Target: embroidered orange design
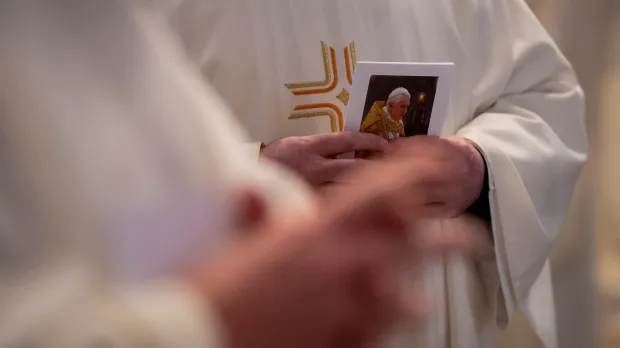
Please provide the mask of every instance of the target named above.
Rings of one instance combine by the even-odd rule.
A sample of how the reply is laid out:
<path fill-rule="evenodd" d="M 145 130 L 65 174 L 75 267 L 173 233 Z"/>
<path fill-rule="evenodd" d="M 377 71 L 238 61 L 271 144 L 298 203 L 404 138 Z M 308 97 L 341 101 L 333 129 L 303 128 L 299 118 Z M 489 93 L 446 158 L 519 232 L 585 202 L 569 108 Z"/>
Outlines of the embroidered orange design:
<path fill-rule="evenodd" d="M 324 72 L 324 80 L 295 83 L 288 83 L 284 85 L 296 96 L 300 97 L 327 94 L 333 94 L 339 90 L 337 88 L 340 83 L 336 50 L 321 41 L 321 48 Z M 294 119 L 326 116 L 330 118 L 331 130 L 334 132 L 342 131 L 344 124 L 343 113 L 343 109 L 334 103 L 327 102 L 313 103 L 308 102 L 296 105 L 293 111 L 289 116 L 289 119 Z M 351 42 L 348 46 L 344 48 L 344 63 L 347 85 L 341 88 L 339 92 L 332 97 L 346 107 L 350 97 L 347 87 L 352 86 L 352 79 L 356 64 L 355 42 Z"/>

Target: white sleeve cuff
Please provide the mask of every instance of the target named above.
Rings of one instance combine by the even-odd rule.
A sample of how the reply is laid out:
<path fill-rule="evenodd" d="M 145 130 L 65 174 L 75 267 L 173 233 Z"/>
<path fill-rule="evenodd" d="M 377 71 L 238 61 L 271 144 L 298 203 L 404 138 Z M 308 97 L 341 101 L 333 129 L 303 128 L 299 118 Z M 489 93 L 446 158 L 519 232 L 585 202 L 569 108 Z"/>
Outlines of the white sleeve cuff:
<path fill-rule="evenodd" d="M 260 151 L 262 144 L 261 142 L 253 142 L 251 143 L 246 143 L 242 144 L 244 148 L 244 151 L 253 159 L 258 159 L 260 154 Z"/>
<path fill-rule="evenodd" d="M 188 348 L 225 348 L 224 335 L 216 314 L 210 307 L 207 301 L 200 296 L 190 287 L 177 284 L 173 286 L 162 286 L 155 289 L 151 288 L 146 291 L 138 291 L 127 294 L 128 303 L 134 314 L 138 316 L 145 325 L 147 330 L 157 343 L 158 347 L 173 348 L 181 347 Z"/>

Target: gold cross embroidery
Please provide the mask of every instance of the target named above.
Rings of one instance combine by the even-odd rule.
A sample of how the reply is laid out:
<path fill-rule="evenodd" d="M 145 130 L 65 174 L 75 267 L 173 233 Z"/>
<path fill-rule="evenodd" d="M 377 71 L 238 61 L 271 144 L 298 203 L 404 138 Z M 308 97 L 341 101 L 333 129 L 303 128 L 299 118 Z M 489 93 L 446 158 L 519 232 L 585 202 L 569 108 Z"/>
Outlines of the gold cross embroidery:
<path fill-rule="evenodd" d="M 285 85 L 295 96 L 301 96 L 321 94 L 328 94 L 335 90 L 339 84 L 339 73 L 336 58 L 336 51 L 325 43 L 321 41 L 321 45 L 324 73 L 324 79 L 320 81 L 315 81 L 295 83 L 289 83 Z M 310 118 L 310 117 L 327 116 L 330 118 L 332 132 L 342 131 L 344 123 L 343 114 L 343 110 L 336 104 L 329 102 L 320 103 L 300 104 L 295 106 L 293 112 L 289 115 L 289 119 Z M 346 79 L 348 83 L 334 98 L 346 107 L 348 103 L 350 95 L 346 87 L 352 86 L 352 78 L 356 65 L 356 54 L 354 41 L 344 48 L 344 56 Z"/>

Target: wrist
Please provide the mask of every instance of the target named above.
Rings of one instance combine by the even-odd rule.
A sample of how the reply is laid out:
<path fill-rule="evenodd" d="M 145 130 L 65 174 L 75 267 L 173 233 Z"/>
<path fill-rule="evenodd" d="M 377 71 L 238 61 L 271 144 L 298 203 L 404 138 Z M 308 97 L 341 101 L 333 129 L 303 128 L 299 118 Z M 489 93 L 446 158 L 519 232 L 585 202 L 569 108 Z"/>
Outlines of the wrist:
<path fill-rule="evenodd" d="M 469 145 L 472 170 L 472 176 L 474 179 L 474 187 L 477 187 L 476 194 L 476 200 L 484 193 L 484 189 L 486 185 L 487 181 L 487 167 L 481 149 L 474 142 L 467 140 L 468 145 Z"/>
<path fill-rule="evenodd" d="M 489 200 L 489 180 L 488 169 L 483 150 L 482 150 L 478 144 L 468 139 L 466 139 L 469 144 L 476 151 L 479 163 L 481 161 L 482 168 L 477 169 L 482 172 L 478 174 L 478 178 L 482 177 L 482 184 L 478 192 L 477 197 L 467 210 L 471 213 L 486 221 L 491 221 L 491 216 Z"/>
<path fill-rule="evenodd" d="M 456 151 L 463 160 L 460 165 L 464 166 L 467 174 L 463 184 L 466 188 L 470 202 L 473 203 L 480 196 L 483 191 L 486 171 L 486 163 L 481 151 L 476 144 L 468 139 L 456 136 L 452 136 L 444 138 L 452 144 Z"/>

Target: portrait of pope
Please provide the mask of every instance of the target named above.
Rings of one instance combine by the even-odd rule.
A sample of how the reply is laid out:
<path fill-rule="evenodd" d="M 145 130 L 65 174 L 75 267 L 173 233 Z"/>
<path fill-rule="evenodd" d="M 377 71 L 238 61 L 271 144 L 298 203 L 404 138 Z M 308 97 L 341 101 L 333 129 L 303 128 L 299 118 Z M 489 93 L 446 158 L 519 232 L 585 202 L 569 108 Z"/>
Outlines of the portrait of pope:
<path fill-rule="evenodd" d="M 411 101 L 411 94 L 405 87 L 398 87 L 391 92 L 386 100 L 381 100 L 375 101 L 362 122 L 360 129 L 361 132 L 379 135 L 388 140 L 395 140 L 405 136 L 405 128 L 403 120 L 409 109 Z"/>

